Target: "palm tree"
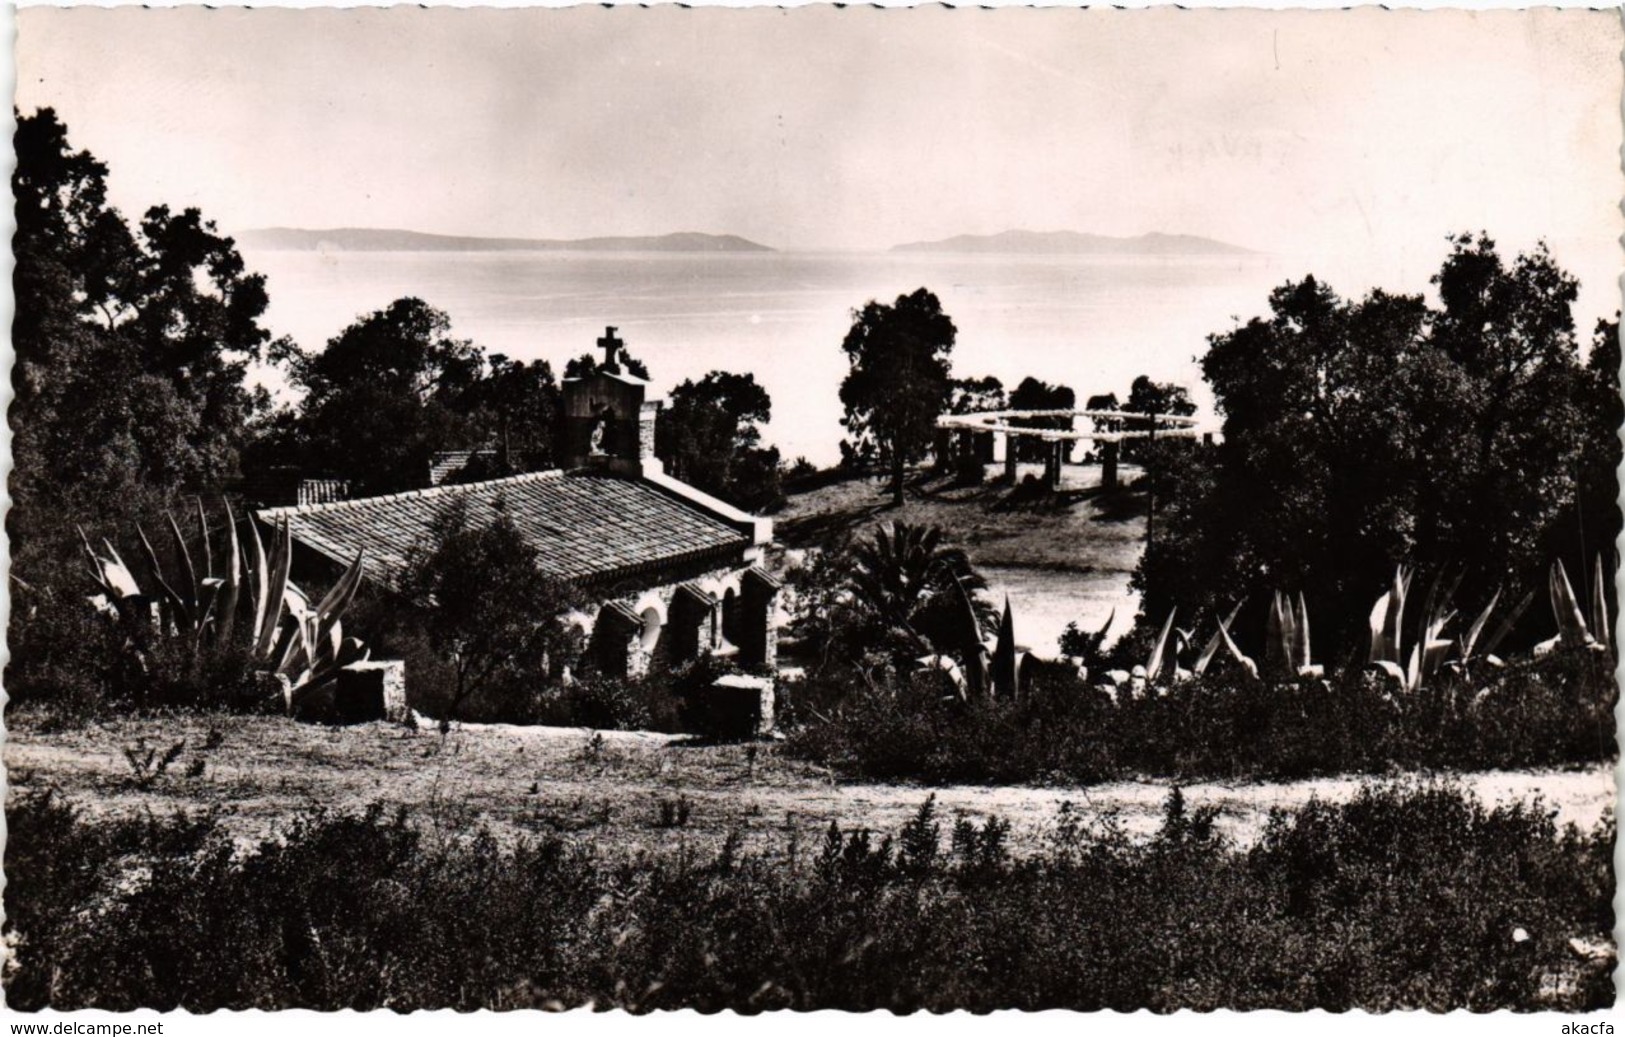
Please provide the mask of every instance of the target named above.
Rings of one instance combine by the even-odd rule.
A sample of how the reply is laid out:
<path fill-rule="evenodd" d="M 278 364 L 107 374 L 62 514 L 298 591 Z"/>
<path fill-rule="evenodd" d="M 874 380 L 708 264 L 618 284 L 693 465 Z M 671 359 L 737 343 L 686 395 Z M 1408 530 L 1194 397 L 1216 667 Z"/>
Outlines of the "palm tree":
<path fill-rule="evenodd" d="M 967 638 L 979 644 L 983 632 L 991 628 L 995 618 L 992 606 L 976 594 L 987 586 L 962 549 L 944 546 L 941 528 L 898 523 L 876 529 L 871 539 L 859 542 L 851 552 L 852 570 L 847 583 L 855 607 L 867 612 L 917 651 L 958 656 L 968 654 Z M 971 603 L 971 619 L 967 622 L 965 602 Z"/>

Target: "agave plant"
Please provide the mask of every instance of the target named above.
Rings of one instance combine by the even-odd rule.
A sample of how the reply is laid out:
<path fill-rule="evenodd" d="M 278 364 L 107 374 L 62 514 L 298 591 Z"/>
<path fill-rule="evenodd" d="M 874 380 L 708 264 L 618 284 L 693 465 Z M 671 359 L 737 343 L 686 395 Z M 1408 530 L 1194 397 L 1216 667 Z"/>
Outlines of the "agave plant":
<path fill-rule="evenodd" d="M 1602 636 L 1603 641 L 1593 634 L 1575 594 L 1561 559 L 1556 560 L 1548 572 L 1548 594 L 1558 633 L 1552 638 L 1535 646 L 1536 655 L 1546 654 L 1557 647 L 1608 650 L 1607 636 L 1610 628 L 1603 585 L 1603 565 L 1599 554 L 1595 566 L 1591 599 L 1591 623 Z"/>
<path fill-rule="evenodd" d="M 1400 688 L 1413 693 L 1420 690 L 1424 679 L 1437 673 L 1455 642 L 1442 635 L 1455 616 L 1455 611 L 1448 606 L 1460 582 L 1459 574 L 1445 587 L 1443 571 L 1434 576 L 1417 617 L 1417 631 L 1407 653 L 1403 632 L 1406 606 L 1414 573 L 1402 565 L 1396 568 L 1391 588 L 1377 599 L 1370 614 L 1370 639 L 1369 665 L 1393 679 Z"/>
<path fill-rule="evenodd" d="M 1174 621 L 1177 610 L 1170 610 L 1145 664 L 1145 680 L 1149 683 L 1155 682 L 1163 673 L 1171 660 L 1174 664 L 1172 668 L 1177 670 L 1177 646 L 1172 654 L 1168 651 L 1170 635 L 1174 630 Z"/>
<path fill-rule="evenodd" d="M 979 698 L 987 693 L 989 686 L 989 669 L 986 650 L 982 638 L 982 620 L 971 595 L 960 578 L 955 574 L 950 591 L 957 621 L 955 628 L 956 654 L 960 661 L 959 672 L 968 693 Z"/>
<path fill-rule="evenodd" d="M 237 634 L 239 621 L 246 622 L 250 657 L 268 672 L 287 680 L 291 700 L 335 677 L 341 667 L 368 657 L 361 641 L 343 636 L 341 617 L 355 596 L 364 570 L 360 554 L 314 608 L 306 594 L 288 580 L 292 555 L 292 536 L 286 522 L 278 528 L 268 557 L 256 525 L 249 523 L 250 558 L 246 560 L 235 517 L 227 504 L 224 538 L 218 558 L 201 502 L 198 508 L 199 538 L 191 545 L 172 516 L 167 517 L 175 565 L 167 572 L 144 529 L 136 527 L 146 561 L 147 589 L 109 541 L 102 541 L 107 553 L 98 555 L 80 530 L 94 580 L 113 611 L 142 636 L 151 628 L 160 636 L 187 639 L 196 650 L 230 643 Z"/>
<path fill-rule="evenodd" d="M 1273 595 L 1267 618 L 1265 646 L 1265 673 L 1277 679 L 1309 678 L 1316 679 L 1324 676 L 1324 667 L 1313 663 L 1309 617 L 1304 597 L 1300 591 L 1295 601 L 1287 594 L 1278 591 Z"/>
<path fill-rule="evenodd" d="M 1243 601 L 1237 601 L 1226 618 L 1219 620 L 1217 628 L 1192 666 L 1192 673 L 1198 676 L 1203 675 L 1227 637 L 1227 629 L 1234 621 L 1242 606 Z"/>
<path fill-rule="evenodd" d="M 1008 596 L 1006 596 L 1004 607 L 999 626 L 996 644 L 992 657 L 991 680 L 995 695 L 1002 697 L 1014 697 L 1019 691 L 1020 648 L 1015 644 L 1013 614 Z"/>
<path fill-rule="evenodd" d="M 1260 669 L 1257 663 L 1241 651 L 1229 633 L 1227 621 L 1220 621 L 1218 635 L 1230 656 L 1254 679 L 1260 679 L 1261 675 Z M 1230 617 L 1234 619 L 1234 611 Z"/>

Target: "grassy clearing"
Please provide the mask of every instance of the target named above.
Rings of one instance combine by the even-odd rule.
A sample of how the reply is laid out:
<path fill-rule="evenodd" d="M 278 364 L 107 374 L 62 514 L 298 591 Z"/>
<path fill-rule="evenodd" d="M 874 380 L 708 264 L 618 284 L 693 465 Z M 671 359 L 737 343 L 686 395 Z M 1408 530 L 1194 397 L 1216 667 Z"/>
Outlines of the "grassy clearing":
<path fill-rule="evenodd" d="M 306 815 L 254 847 L 232 846 L 206 821 L 81 819 L 54 797 L 27 795 L 11 806 L 7 996 L 13 1008 L 469 1008 L 568 1007 L 791 1009 L 1198 1008 L 1594 1008 L 1612 1004 L 1612 825 L 1559 832 L 1544 811 L 1519 805 L 1490 812 L 1446 786 L 1364 788 L 1349 802 L 1275 814 L 1249 849 L 1230 847 L 1206 810 L 1170 793 L 1150 839 L 1131 840 L 1109 816 L 1091 824 L 1064 812 L 1038 853 L 1013 860 L 1003 822 L 949 821 L 930 799 L 889 835 L 829 827 L 817 841 L 787 837 L 760 854 L 731 838 L 713 852 L 651 858 L 604 854 L 581 841 L 550 834 L 506 844 L 478 828 L 433 840 L 404 811 Z"/>
<path fill-rule="evenodd" d="M 460 725 L 448 736 L 382 724 L 330 729 L 274 717 L 192 716 L 119 719 L 73 731 L 42 733 L 12 724 L 3 752 L 13 788 L 18 794 L 53 789 L 85 809 L 115 819 L 183 811 L 216 813 L 223 829 L 246 843 L 267 837 L 300 812 L 316 807 L 356 811 L 374 802 L 406 807 L 418 825 L 454 832 L 484 822 L 505 842 L 526 834 L 565 833 L 614 853 L 714 851 L 735 831 L 749 849 L 767 851 L 795 831 L 803 841 L 817 839 L 832 820 L 845 829 L 897 830 L 928 793 L 921 785 L 835 782 L 825 768 L 788 758 L 780 745 L 690 745 L 659 735 L 496 725 Z M 1018 858 L 1040 847 L 1064 802 L 1089 819 L 1116 811 L 1131 834 L 1144 835 L 1155 829 L 1168 781 L 1124 780 L 1089 786 L 994 787 L 952 784 L 936 787 L 938 805 L 948 818 L 961 812 L 979 823 L 996 815 L 1011 823 L 1009 846 Z M 1594 824 L 1613 803 L 1612 771 L 1601 765 L 1570 770 L 1492 771 L 1461 776 L 1462 786 L 1488 804 L 1545 799 L 1561 823 Z M 1220 831 L 1240 844 L 1256 840 L 1270 809 L 1299 807 L 1313 797 L 1336 803 L 1354 795 L 1359 783 L 1344 776 L 1292 782 L 1201 782 L 1184 786 L 1191 807 L 1215 807 Z M 179 740 L 188 746 L 162 777 L 142 783 L 122 752 L 142 741 L 162 752 Z M 689 804 L 683 825 L 663 825 L 662 805 L 675 812 L 680 800 Z M 187 774 L 199 757 L 205 762 L 201 774 Z"/>

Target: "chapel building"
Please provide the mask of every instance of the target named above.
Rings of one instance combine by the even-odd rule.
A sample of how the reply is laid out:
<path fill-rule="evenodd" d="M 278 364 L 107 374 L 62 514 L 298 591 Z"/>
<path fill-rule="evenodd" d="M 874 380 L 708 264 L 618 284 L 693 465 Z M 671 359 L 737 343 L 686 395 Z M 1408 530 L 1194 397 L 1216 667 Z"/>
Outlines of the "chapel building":
<path fill-rule="evenodd" d="M 761 565 L 772 536 L 772 520 L 747 513 L 667 475 L 654 452 L 656 419 L 665 403 L 618 361 L 623 343 L 612 326 L 598 342 L 606 356 L 591 374 L 563 380 L 561 440 L 565 464 L 559 469 L 468 483 L 442 485 L 383 496 L 268 508 L 256 513 L 261 523 L 288 525 L 295 548 L 295 565 L 306 573 L 330 574 L 362 554 L 366 579 L 388 586 L 400 575 L 410 549 L 426 537 L 436 517 L 453 501 L 461 501 L 474 522 L 489 516 L 499 505 L 537 552 L 539 565 L 549 574 L 572 581 L 589 592 L 598 604 L 570 618 L 581 629 L 587 649 L 574 666 L 616 676 L 637 676 L 709 653 L 729 656 L 745 667 L 774 670 L 779 584 Z"/>

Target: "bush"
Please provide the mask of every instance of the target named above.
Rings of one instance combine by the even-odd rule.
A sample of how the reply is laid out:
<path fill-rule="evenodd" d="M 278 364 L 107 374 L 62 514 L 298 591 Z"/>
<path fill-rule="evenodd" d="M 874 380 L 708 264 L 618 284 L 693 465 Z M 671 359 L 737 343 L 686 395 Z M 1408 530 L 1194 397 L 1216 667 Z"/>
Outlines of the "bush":
<path fill-rule="evenodd" d="M 1046 846 L 1029 858 L 1013 859 L 1002 820 L 941 822 L 930 799 L 895 839 L 831 826 L 819 847 L 746 855 L 734 837 L 713 857 L 605 859 L 555 836 L 505 846 L 486 833 L 426 840 L 406 816 L 375 808 L 360 816 L 312 815 L 242 853 L 206 821 L 86 823 L 51 799 L 23 798 L 13 809 L 7 893 L 8 1000 L 15 1009 L 415 1008 L 620 1007 L 630 1009 L 1120 1009 L 1596 1009 L 1613 1003 L 1608 961 L 1578 962 L 1569 940 L 1606 941 L 1612 925 L 1611 822 L 1590 833 L 1558 832 L 1539 805 L 1487 809 L 1445 786 L 1367 788 L 1347 805 L 1318 804 L 1273 816 L 1257 844 L 1238 851 L 1217 834 L 1212 809 L 1190 811 L 1177 791 L 1168 798 L 1160 831 L 1136 843 L 1108 818 L 1090 826 L 1065 807 Z"/>
<path fill-rule="evenodd" d="M 1294 778 L 1343 773 L 1381 773 L 1391 768 L 1472 769 L 1560 766 L 1612 760 L 1615 754 L 1613 711 L 1616 693 L 1610 659 L 1602 652 L 1566 651 L 1494 671 L 1482 686 L 1445 676 L 1413 695 L 1391 694 L 1384 682 L 1360 670 L 1345 671 L 1335 683 L 1312 680 L 1267 684 L 1234 671 L 1220 671 L 1137 696 L 1121 691 L 1119 700 L 1054 664 L 1030 666 L 1021 698 L 963 700 L 937 676 L 912 675 L 869 689 L 828 678 L 810 681 L 792 693 L 792 702 L 822 702 L 821 708 L 795 708 L 787 748 L 792 754 L 824 763 L 847 777 L 935 782 L 1094 782 L 1143 774 L 1187 778 Z"/>

